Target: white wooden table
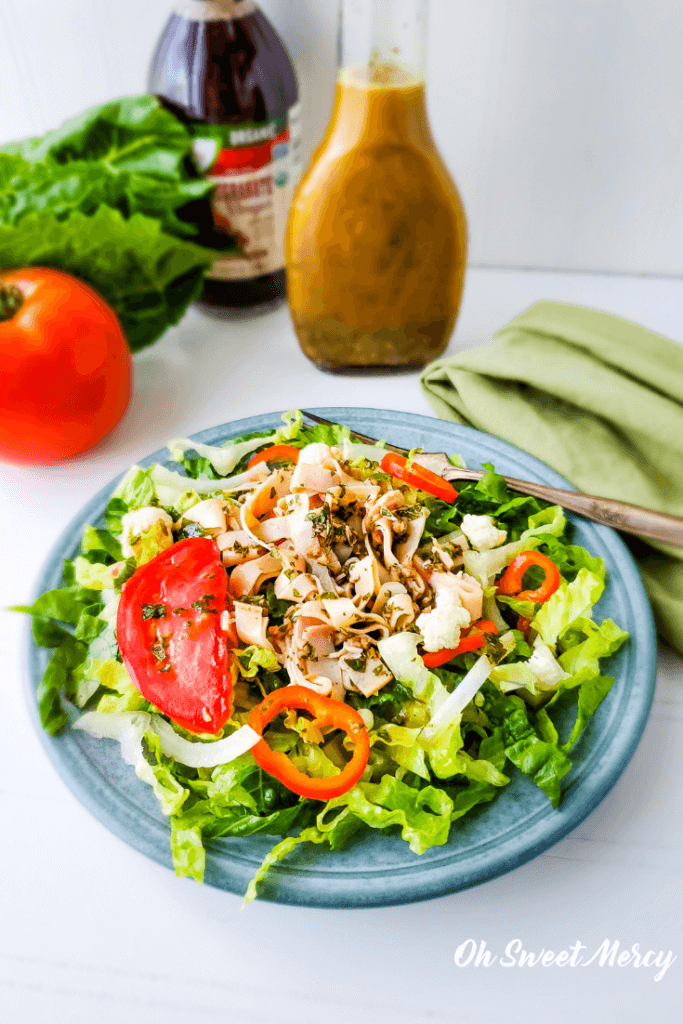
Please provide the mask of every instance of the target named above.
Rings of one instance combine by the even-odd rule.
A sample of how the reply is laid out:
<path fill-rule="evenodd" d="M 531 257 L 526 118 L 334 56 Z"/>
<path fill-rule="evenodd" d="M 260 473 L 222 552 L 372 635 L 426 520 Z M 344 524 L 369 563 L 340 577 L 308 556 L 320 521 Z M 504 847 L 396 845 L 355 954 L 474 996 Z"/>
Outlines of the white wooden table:
<path fill-rule="evenodd" d="M 240 914 L 241 898 L 179 879 L 120 842 L 82 808 L 54 771 L 29 723 L 23 695 L 23 616 L 1 615 L 3 716 L 0 721 L 0 1018 L 8 1024 L 108 1024 L 226 1022 L 429 1024 L 546 1024 L 619 1024 L 649 1020 L 679 1022 L 683 975 L 681 813 L 683 809 L 683 664 L 669 652 L 660 651 L 656 699 L 642 741 L 622 778 L 597 810 L 568 838 L 532 862 L 502 877 L 468 891 L 420 904 L 363 911 L 315 911 L 256 902 Z M 59 533 L 91 495 L 138 458 L 162 446 L 166 440 L 236 418 L 294 406 L 357 405 L 431 413 L 414 376 L 345 378 L 320 374 L 300 354 L 284 308 L 257 320 L 227 327 L 192 312 L 158 344 L 137 358 L 135 397 L 124 423 L 97 451 L 58 467 L 0 467 L 0 520 L 3 524 L 0 607 L 30 599 L 38 573 Z M 630 318 L 683 343 L 683 280 L 471 269 L 452 350 L 478 344 L 537 299 L 556 299 L 594 306 Z M 658 967 L 586 964 L 604 940 L 678 956 L 657 983 Z M 500 966 L 506 945 L 516 938 L 530 952 L 569 950 L 579 941 L 585 946 L 579 966 Z M 456 967 L 453 952 L 468 939 L 483 940 L 498 960 L 489 967 Z"/>

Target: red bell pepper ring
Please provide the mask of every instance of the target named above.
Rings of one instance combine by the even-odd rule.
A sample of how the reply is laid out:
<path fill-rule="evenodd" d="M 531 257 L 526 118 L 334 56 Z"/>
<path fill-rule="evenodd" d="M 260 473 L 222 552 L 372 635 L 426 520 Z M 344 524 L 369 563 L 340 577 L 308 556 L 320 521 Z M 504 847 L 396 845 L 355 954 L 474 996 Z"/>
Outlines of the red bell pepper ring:
<path fill-rule="evenodd" d="M 387 452 L 383 457 L 380 463 L 381 470 L 406 483 L 412 487 L 426 492 L 448 503 L 454 503 L 459 494 L 452 485 L 437 474 L 415 462 L 408 466 L 408 460 L 405 456 L 392 452 Z"/>
<path fill-rule="evenodd" d="M 142 695 L 175 722 L 193 733 L 216 733 L 230 717 L 232 692 L 236 670 L 229 640 L 221 626 L 221 615 L 227 606 L 227 578 L 217 543 L 209 538 L 189 538 L 175 544 L 138 569 L 123 586 L 117 616 L 117 638 L 125 667 Z"/>
<path fill-rule="evenodd" d="M 497 588 L 498 592 L 510 596 L 517 596 L 519 600 L 531 601 L 536 604 L 545 602 L 560 587 L 561 579 L 559 570 L 553 561 L 538 551 L 531 550 L 520 553 L 513 559 L 500 580 Z M 535 590 L 522 591 L 523 580 L 525 573 L 533 566 L 538 566 L 544 570 L 545 578 L 541 585 Z"/>
<path fill-rule="evenodd" d="M 274 691 L 252 710 L 248 722 L 249 726 L 262 736 L 265 727 L 281 712 L 294 708 L 308 711 L 312 716 L 314 725 L 321 729 L 331 726 L 347 733 L 355 741 L 352 757 L 339 774 L 329 778 L 311 778 L 294 766 L 287 754 L 271 749 L 265 739 L 261 739 L 250 751 L 262 769 L 273 776 L 293 792 L 305 798 L 326 801 L 347 792 L 359 781 L 367 764 L 370 750 L 368 731 L 362 718 L 356 710 L 340 701 L 323 696 L 308 688 L 298 685 L 290 685 Z"/>
<path fill-rule="evenodd" d="M 275 445 L 267 448 L 262 451 L 255 454 L 250 460 L 248 464 L 248 469 L 262 462 L 281 461 L 290 461 L 296 464 L 300 454 L 300 450 L 292 446 L 286 445 Z"/>
<path fill-rule="evenodd" d="M 437 667 L 446 663 L 457 655 L 478 649 L 484 646 L 486 642 L 486 634 L 498 634 L 498 629 L 491 620 L 480 620 L 471 627 L 471 631 L 461 639 L 457 647 L 453 649 L 442 649 L 436 652 L 427 652 L 422 655 L 423 661 L 427 668 Z"/>

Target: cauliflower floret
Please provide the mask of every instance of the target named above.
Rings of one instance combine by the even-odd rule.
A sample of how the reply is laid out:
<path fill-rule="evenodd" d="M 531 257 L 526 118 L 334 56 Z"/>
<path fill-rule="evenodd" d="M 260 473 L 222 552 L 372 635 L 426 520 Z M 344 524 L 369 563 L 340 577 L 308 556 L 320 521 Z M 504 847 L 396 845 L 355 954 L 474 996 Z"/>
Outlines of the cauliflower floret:
<path fill-rule="evenodd" d="M 159 521 L 168 528 L 168 547 L 174 542 L 172 534 L 173 522 L 172 518 L 161 508 L 149 506 L 140 508 L 126 513 L 121 519 L 122 531 L 120 541 L 124 558 L 132 557 L 135 553 L 130 543 L 131 538 L 138 537 L 152 526 Z"/>
<path fill-rule="evenodd" d="M 467 538 L 475 549 L 479 551 L 486 551 L 499 546 L 504 543 L 507 538 L 507 532 L 496 527 L 491 516 L 465 514 L 461 526 L 462 532 Z"/>
<path fill-rule="evenodd" d="M 568 677 L 568 673 L 563 670 L 549 647 L 537 637 L 532 656 L 525 662 L 540 683 L 546 686 L 554 686 L 563 679 Z"/>
<path fill-rule="evenodd" d="M 461 628 L 468 626 L 471 621 L 470 613 L 461 605 L 458 595 L 452 591 L 444 589 L 437 592 L 435 608 L 431 611 L 422 613 L 416 620 L 416 624 L 423 637 L 425 652 L 435 652 L 445 648 L 450 649 L 456 648 L 460 640 Z"/>
<path fill-rule="evenodd" d="M 472 621 L 482 618 L 483 598 L 483 590 L 481 584 L 471 576 L 461 570 L 458 574 L 434 572 L 429 577 L 429 583 L 434 588 L 437 598 L 440 592 L 448 590 L 456 595 L 460 604 L 469 612 Z"/>

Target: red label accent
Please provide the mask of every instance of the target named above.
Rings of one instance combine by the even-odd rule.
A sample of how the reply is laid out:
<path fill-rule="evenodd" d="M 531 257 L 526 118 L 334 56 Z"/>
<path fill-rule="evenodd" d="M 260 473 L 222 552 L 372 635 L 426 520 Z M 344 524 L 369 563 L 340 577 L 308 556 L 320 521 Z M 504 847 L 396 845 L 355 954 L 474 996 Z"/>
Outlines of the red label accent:
<path fill-rule="evenodd" d="M 289 128 L 286 128 L 283 132 L 268 142 L 256 147 L 248 147 L 233 149 L 221 149 L 209 173 L 212 176 L 226 176 L 245 173 L 251 171 L 256 171 L 268 165 L 272 160 L 272 150 L 275 145 L 287 142 L 289 138 Z"/>

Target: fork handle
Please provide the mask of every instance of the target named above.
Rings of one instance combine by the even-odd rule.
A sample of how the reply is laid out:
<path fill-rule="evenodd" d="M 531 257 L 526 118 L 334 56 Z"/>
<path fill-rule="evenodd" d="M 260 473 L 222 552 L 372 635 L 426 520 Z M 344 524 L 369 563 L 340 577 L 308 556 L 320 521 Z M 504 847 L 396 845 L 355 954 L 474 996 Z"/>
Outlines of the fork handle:
<path fill-rule="evenodd" d="M 683 547 L 683 518 L 659 512 L 618 500 L 561 489 L 528 481 L 505 477 L 506 483 L 513 490 L 546 500 L 582 515 L 596 522 L 627 533 Z M 454 470 L 451 479 L 458 479 Z"/>

